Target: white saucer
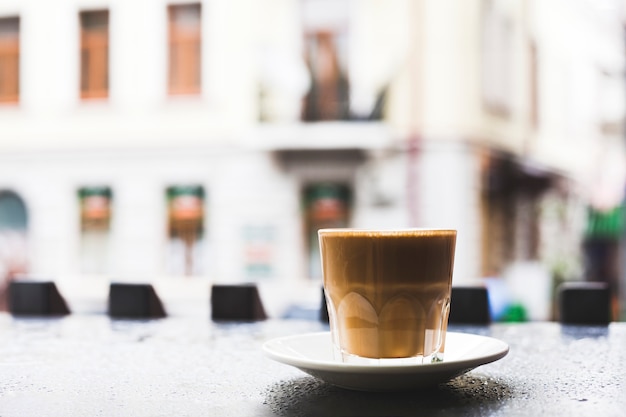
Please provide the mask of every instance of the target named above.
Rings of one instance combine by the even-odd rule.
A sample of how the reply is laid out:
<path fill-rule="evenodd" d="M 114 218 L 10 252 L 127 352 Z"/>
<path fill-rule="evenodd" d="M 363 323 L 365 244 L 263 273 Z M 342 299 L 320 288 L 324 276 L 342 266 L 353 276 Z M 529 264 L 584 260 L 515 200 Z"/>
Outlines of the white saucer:
<path fill-rule="evenodd" d="M 444 361 L 439 363 L 410 365 L 388 364 L 378 364 L 366 365 L 345 363 L 334 360 L 333 356 L 330 333 L 324 332 L 276 338 L 265 343 L 262 348 L 268 357 L 282 363 L 293 366 L 313 376 L 331 384 L 348 389 L 367 391 L 391 391 L 416 389 L 444 382 L 480 366 L 500 359 L 508 353 L 509 347 L 505 342 L 489 337 L 470 334 L 448 332 L 446 338 L 446 348 Z"/>

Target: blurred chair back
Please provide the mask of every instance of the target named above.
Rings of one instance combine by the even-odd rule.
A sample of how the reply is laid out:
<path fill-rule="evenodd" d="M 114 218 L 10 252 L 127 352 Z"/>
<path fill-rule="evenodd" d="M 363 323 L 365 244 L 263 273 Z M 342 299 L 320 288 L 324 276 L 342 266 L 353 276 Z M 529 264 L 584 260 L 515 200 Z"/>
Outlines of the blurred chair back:
<path fill-rule="evenodd" d="M 452 287 L 451 294 L 451 302 L 449 320 L 449 324 L 456 325 L 487 325 L 491 323 L 491 318 L 489 301 L 487 288 L 475 286 L 477 287 Z"/>
<path fill-rule="evenodd" d="M 162 318 L 166 317 L 166 313 L 162 303 L 156 292 L 151 284 L 115 283 L 110 284 L 108 303 L 108 313 L 110 317 L 115 318 L 138 319 L 145 319 Z"/>
<path fill-rule="evenodd" d="M 562 324 L 583 325 L 608 325 L 611 320 L 611 299 L 609 286 L 605 283 L 595 282 L 568 282 L 560 285 L 558 291 L 559 320 Z"/>
<path fill-rule="evenodd" d="M 14 315 L 37 316 L 62 316 L 70 314 L 70 311 L 65 300 L 58 290 L 54 282 L 48 281 L 44 282 L 34 281 L 18 281 L 9 282 L 9 311 Z"/>
<path fill-rule="evenodd" d="M 267 318 L 257 286 L 254 284 L 214 284 L 211 288 L 211 295 L 210 299 L 211 305 L 211 316 L 213 320 L 222 321 L 252 321 L 263 320 Z"/>
<path fill-rule="evenodd" d="M 324 289 L 323 286 L 321 290 L 321 295 L 320 312 L 319 317 L 320 321 L 321 321 L 325 323 L 329 323 L 329 316 L 327 302 Z"/>

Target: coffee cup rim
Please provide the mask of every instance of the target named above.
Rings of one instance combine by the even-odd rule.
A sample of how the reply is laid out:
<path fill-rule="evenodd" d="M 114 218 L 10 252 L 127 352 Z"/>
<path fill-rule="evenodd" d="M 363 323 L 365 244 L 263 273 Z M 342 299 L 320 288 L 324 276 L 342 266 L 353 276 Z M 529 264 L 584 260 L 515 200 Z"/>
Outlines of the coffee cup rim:
<path fill-rule="evenodd" d="M 363 228 L 323 228 L 318 230 L 318 235 L 327 234 L 347 234 L 364 236 L 365 235 L 400 235 L 407 234 L 426 235 L 430 234 L 443 235 L 454 235 L 457 233 L 457 229 L 443 228 L 389 228 L 385 229 Z"/>

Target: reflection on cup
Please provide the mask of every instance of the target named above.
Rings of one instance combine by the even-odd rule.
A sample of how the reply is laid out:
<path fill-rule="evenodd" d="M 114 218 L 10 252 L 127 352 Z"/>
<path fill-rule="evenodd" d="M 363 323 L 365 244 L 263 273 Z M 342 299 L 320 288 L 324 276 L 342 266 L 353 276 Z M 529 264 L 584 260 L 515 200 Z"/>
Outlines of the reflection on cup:
<path fill-rule="evenodd" d="M 456 237 L 456 230 L 429 229 L 373 230 L 344 229 L 319 229 L 324 287 L 328 306 L 331 331 L 336 357 L 344 362 L 365 363 L 428 363 L 442 360 L 447 326 Z"/>

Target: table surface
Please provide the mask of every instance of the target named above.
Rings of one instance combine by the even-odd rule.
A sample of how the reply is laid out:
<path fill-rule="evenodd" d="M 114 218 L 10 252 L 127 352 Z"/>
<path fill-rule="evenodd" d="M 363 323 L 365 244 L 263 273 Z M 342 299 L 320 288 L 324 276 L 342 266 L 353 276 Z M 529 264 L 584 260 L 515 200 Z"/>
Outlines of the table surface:
<path fill-rule="evenodd" d="M 0 416 L 394 416 L 514 416 L 518 415 L 623 416 L 626 408 L 626 323 L 613 323 L 607 327 L 568 327 L 553 323 L 498 324 L 487 327 L 457 328 L 453 330 L 489 335 L 510 344 L 510 353 L 499 361 L 479 367 L 444 384 L 415 392 L 370 393 L 351 391 L 331 386 L 291 367 L 266 358 L 261 349 L 263 342 L 281 336 L 327 330 L 326 325 L 314 321 L 272 320 L 257 323 L 219 324 L 203 318 L 170 318 L 153 321 L 114 321 L 105 316 L 74 315 L 56 319 L 26 319 L 0 314 Z"/>

